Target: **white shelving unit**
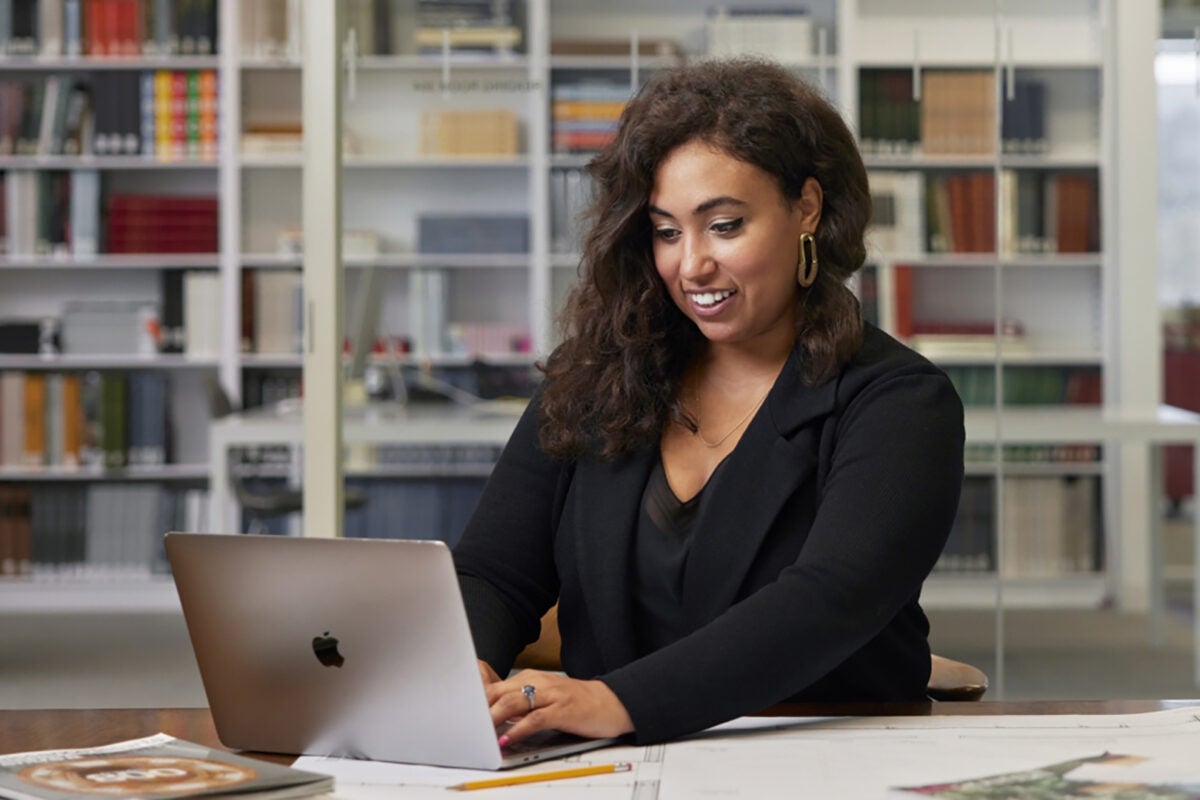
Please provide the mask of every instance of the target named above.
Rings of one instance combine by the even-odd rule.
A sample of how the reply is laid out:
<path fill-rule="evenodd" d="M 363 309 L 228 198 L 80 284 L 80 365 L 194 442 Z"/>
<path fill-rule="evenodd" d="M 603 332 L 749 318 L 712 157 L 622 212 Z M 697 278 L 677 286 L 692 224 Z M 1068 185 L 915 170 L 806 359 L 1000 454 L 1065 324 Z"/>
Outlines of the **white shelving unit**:
<path fill-rule="evenodd" d="M 814 56 L 789 65 L 824 88 L 853 126 L 857 124 L 858 75 L 863 68 L 926 69 L 968 68 L 1037 76 L 1050 86 L 1050 151 L 1044 155 L 867 155 L 870 170 L 975 170 L 1094 170 L 1100 180 L 1103 247 L 1095 254 L 891 253 L 876 261 L 882 325 L 889 328 L 894 265 L 904 264 L 935 275 L 940 288 L 924 302 L 967 303 L 990 315 L 1002 297 L 1003 309 L 1025 309 L 1031 349 L 1001 356 L 1005 366 L 1078 365 L 1102 370 L 1106 409 L 1155 407 L 1157 384 L 1146 371 L 1158 358 L 1154 297 L 1135 287 L 1148 262 L 1146 180 L 1153 181 L 1154 159 L 1138 152 L 1137 143 L 1153 142 L 1153 117 L 1131 113 L 1141 92 L 1135 79 L 1119 79 L 1114 63 L 1138 74 L 1139 22 L 1148 12 L 1109 0 L 815 0 L 806 3 L 814 24 Z M 348 298 L 371 267 L 383 274 L 382 335 L 407 335 L 410 276 L 435 268 L 449 275 L 449 318 L 527 325 L 533 353 L 485 354 L 492 363 L 525 363 L 554 346 L 553 313 L 573 280 L 579 256 L 555 248 L 550 183 L 559 171 L 583 169 L 589 156 L 552 152 L 549 107 L 554 82 L 598 73 L 637 85 L 650 72 L 678 62 L 670 56 L 570 56 L 551 54 L 551 41 L 587 37 L 633 43 L 650 38 L 677 40 L 687 58 L 704 53 L 705 7 L 685 0 L 618 0 L 598 6 L 590 0 L 528 0 L 525 52 L 513 55 L 364 56 L 354 64 L 354 96 L 346 95 L 343 127 L 357 146 L 344 158 L 344 226 L 376 230 L 382 241 L 380 256 L 346 259 Z M 300 225 L 302 160 L 299 154 L 242 155 L 239 141 L 248 124 L 300 120 L 300 60 L 241 53 L 238 23 L 245 0 L 220 0 L 220 55 L 207 60 L 0 60 L 0 72 L 215 67 L 220 75 L 220 149 L 218 163 L 164 164 L 136 157 L 81 160 L 0 158 L 0 169 L 100 168 L 136 185 L 208 186 L 220 197 L 220 253 L 191 259 L 103 256 L 75 262 L 36 258 L 0 258 L 1 293 L 0 312 L 44 308 L 78 278 L 121 296 L 148 292 L 158 269 L 175 266 L 216 269 L 221 277 L 222 350 L 211 361 L 112 359 L 103 368 L 161 368 L 185 375 L 213 368 L 236 400 L 246 370 L 300 368 L 300 355 L 241 353 L 240 286 L 246 270 L 299 270 L 300 258 L 275 254 L 278 230 Z M 1151 545 L 1141 527 L 1153 504 L 1145 446 L 1128 441 L 1104 448 L 1103 464 L 1009 466 L 1007 474 L 1099 476 L 1104 488 L 1105 570 L 1097 575 L 1012 584 L 1005 602 L 1051 605 L 1095 604 L 1108 598 L 1134 610 L 1151 604 Z M 421 109 L 510 108 L 521 122 L 521 151 L 509 159 L 420 158 L 416 147 Z M 428 212 L 529 215 L 529 253 L 424 254 L 416 252 L 416 218 Z M 931 581 L 931 603 L 990 604 L 990 586 L 971 589 L 969 580 L 938 577 Z M 968 426 L 970 441 L 1012 441 L 1015 422 L 1002 417 L 997 424 Z M 1095 415 L 1068 424 L 1087 441 L 1103 442 L 1106 430 Z M 948 366 L 991 363 L 988 356 L 949 353 L 938 360 Z M 1042 416 L 1050 440 L 1063 435 L 1065 419 L 1058 410 Z M 0 356 L 0 369 L 42 369 L 46 365 Z M 466 364 L 467 356 L 438 354 L 434 364 Z M 971 463 L 970 474 L 991 474 L 995 468 Z M 762 6 L 749 0 L 726 5 Z"/>

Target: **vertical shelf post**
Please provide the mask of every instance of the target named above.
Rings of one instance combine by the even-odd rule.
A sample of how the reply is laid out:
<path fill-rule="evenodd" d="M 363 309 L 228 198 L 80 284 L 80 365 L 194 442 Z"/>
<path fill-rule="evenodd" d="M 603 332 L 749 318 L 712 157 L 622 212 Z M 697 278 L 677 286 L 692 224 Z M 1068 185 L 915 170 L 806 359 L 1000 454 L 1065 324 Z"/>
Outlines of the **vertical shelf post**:
<path fill-rule="evenodd" d="M 307 536 L 341 537 L 343 526 L 342 385 L 341 364 L 344 280 L 341 260 L 342 193 L 341 188 L 341 108 L 343 3 L 306 3 L 302 6 L 304 42 L 302 80 L 303 157 L 302 198 L 304 241 L 303 268 L 303 377 L 305 382 L 303 480 L 303 533 Z"/>

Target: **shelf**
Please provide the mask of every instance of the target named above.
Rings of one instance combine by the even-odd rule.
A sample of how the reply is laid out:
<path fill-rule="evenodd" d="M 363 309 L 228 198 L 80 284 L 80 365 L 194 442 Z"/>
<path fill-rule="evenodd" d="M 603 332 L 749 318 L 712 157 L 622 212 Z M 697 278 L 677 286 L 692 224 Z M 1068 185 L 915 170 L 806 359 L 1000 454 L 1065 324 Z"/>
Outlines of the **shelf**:
<path fill-rule="evenodd" d="M 345 157 L 342 165 L 344 169 L 522 169 L 530 166 L 530 159 L 526 156 L 496 157 L 419 157 L 353 155 Z M 297 154 L 258 154 L 241 156 L 240 165 L 243 169 L 299 169 L 302 165 L 302 155 Z"/>
<path fill-rule="evenodd" d="M 950 169 L 993 169 L 996 163 L 996 156 L 989 154 L 972 155 L 968 154 L 927 155 L 919 153 L 887 154 L 863 153 L 864 164 L 868 170 L 881 169 L 920 169 L 927 168 Z"/>
<path fill-rule="evenodd" d="M 1008 169 L 1098 169 L 1101 161 L 1096 154 L 1003 154 L 998 157 L 994 154 L 939 154 L 905 153 L 901 154 L 863 153 L 864 164 L 868 170 L 899 169 L 971 169 L 988 170 L 997 167 Z"/>
<path fill-rule="evenodd" d="M 295 368 L 302 368 L 303 360 L 302 354 L 297 353 L 262 354 L 258 353 L 243 353 L 240 357 L 240 364 L 243 369 Z"/>
<path fill-rule="evenodd" d="M 0 606 L 7 612 L 46 613 L 55 612 L 88 613 L 137 612 L 179 612 L 178 597 L 171 577 L 130 570 L 126 571 L 97 570 L 84 567 L 71 574 L 47 574 L 24 577 L 0 578 Z"/>
<path fill-rule="evenodd" d="M 57 467 L 24 467 L 0 466 L 0 480 L 26 482 L 57 482 L 134 481 L 207 481 L 209 466 L 204 464 L 169 464 L 134 466 L 121 468 Z"/>
<path fill-rule="evenodd" d="M 878 265 L 907 266 L 922 268 L 994 268 L 997 264 L 1005 268 L 1055 270 L 1063 268 L 1075 268 L 1098 269 L 1104 266 L 1104 253 L 1018 253 L 997 255 L 993 253 L 940 253 L 890 253 L 885 256 L 875 256 L 868 258 L 868 262 Z"/>
<path fill-rule="evenodd" d="M 427 356 L 419 356 L 405 355 L 397 359 L 387 355 L 371 355 L 371 363 L 419 366 L 426 364 L 438 367 L 468 366 L 478 361 L 486 364 L 498 366 L 519 366 L 532 365 L 536 359 L 535 353 L 499 353 L 495 354 L 443 354 Z M 291 368 L 301 368 L 303 363 L 302 354 L 241 354 L 241 365 L 243 369 Z"/>
<path fill-rule="evenodd" d="M 1064 608 L 1079 609 L 1099 608 L 1108 598 L 1108 590 L 1105 578 L 1102 574 L 1081 574 L 1042 578 L 1011 578 L 1003 580 L 1003 601 L 1006 609 Z M 995 573 L 935 573 L 926 580 L 921 596 L 921 603 L 924 608 L 994 609 L 997 598 Z"/>
<path fill-rule="evenodd" d="M 345 465 L 344 474 L 347 479 L 432 478 L 487 478 L 493 470 L 494 463 L 465 463 L 426 464 L 375 464 L 359 466 L 349 463 Z M 289 464 L 245 465 L 232 470 L 238 477 L 286 479 L 292 477 L 294 470 Z"/>
<path fill-rule="evenodd" d="M 522 71 L 529 70 L 529 60 L 523 55 L 506 56 L 482 53 L 452 52 L 447 58 L 440 55 L 363 55 L 356 59 L 354 68 L 364 70 L 425 72 L 443 70 L 448 66 L 451 70 Z M 299 71 L 303 66 L 299 59 L 284 57 L 243 55 L 239 59 L 239 67 L 244 70 L 257 71 Z"/>
<path fill-rule="evenodd" d="M 1028 366 L 1047 365 L 1064 366 L 1088 365 L 1103 366 L 1104 356 L 1102 352 L 1076 349 L 1039 349 L 1035 348 L 1025 351 L 1015 351 L 1003 347 L 1000 351 L 1000 359 L 1004 366 Z M 951 346 L 919 349 L 923 356 L 940 365 L 949 366 L 992 365 L 995 361 L 995 352 L 991 344 L 977 349 L 968 348 L 956 349 Z"/>
<path fill-rule="evenodd" d="M 533 255 L 522 253 L 472 253 L 452 254 L 386 253 L 375 256 L 343 256 L 343 265 L 347 268 L 364 268 L 371 267 L 393 269 L 432 268 L 527 268 Z M 300 269 L 302 265 L 302 256 L 271 254 L 243 254 L 239 260 L 243 268 L 270 269 Z"/>
<path fill-rule="evenodd" d="M 219 365 L 216 356 L 196 357 L 177 355 L 73 355 L 66 354 L 50 356 L 30 355 L 0 355 L 0 370 L 79 370 L 102 369 L 174 369 L 185 368 L 204 369 L 215 368 Z"/>
<path fill-rule="evenodd" d="M 1005 408 L 998 427 L 996 411 L 991 408 L 970 407 L 965 410 L 965 425 L 966 441 L 973 443 L 990 443 L 999 440 L 1006 443 L 1080 443 L 1093 444 L 1111 440 L 1127 440 L 1137 443 L 1185 443 L 1200 440 L 1200 414 L 1169 406 L 1159 406 L 1151 411 L 1107 412 L 1100 406 L 1023 406 Z"/>
<path fill-rule="evenodd" d="M 597 153 L 551 153 L 548 157 L 550 168 L 569 168 L 576 169 L 585 167 Z"/>
<path fill-rule="evenodd" d="M 151 157 L 138 155 L 122 156 L 88 156 L 38 155 L 34 156 L 0 156 L 0 169 L 28 169 L 57 170 L 91 169 L 106 170 L 218 170 L 218 163 L 214 160 L 205 161 L 196 159 L 173 161 L 159 161 Z"/>
<path fill-rule="evenodd" d="M 218 69 L 220 64 L 219 56 L 132 56 L 128 57 L 58 56 L 0 56 L 0 73 L 11 71 L 48 71 L 61 72 L 66 71 L 177 70 L 195 70 Z"/>
<path fill-rule="evenodd" d="M 186 268 L 215 269 L 219 267 L 219 255 L 207 253 L 193 254 L 103 254 L 89 257 L 17 255 L 0 257 L 0 270 L 80 270 L 91 269 L 152 270 Z"/>
<path fill-rule="evenodd" d="M 633 55 L 550 55 L 549 64 L 551 70 L 594 70 L 631 71 L 635 62 Z M 684 56 L 668 55 L 658 55 L 654 56 L 637 56 L 636 65 L 639 70 L 663 69 L 683 64 L 685 60 Z"/>
<path fill-rule="evenodd" d="M 1105 472 L 1104 462 L 1093 462 L 1083 461 L 1077 462 L 1061 461 L 1059 462 L 1007 462 L 1003 465 L 1002 472 L 1005 476 L 1019 476 L 1023 477 L 1101 475 Z M 995 476 L 998 470 L 991 461 L 969 461 L 965 463 L 965 474 L 976 476 Z"/>

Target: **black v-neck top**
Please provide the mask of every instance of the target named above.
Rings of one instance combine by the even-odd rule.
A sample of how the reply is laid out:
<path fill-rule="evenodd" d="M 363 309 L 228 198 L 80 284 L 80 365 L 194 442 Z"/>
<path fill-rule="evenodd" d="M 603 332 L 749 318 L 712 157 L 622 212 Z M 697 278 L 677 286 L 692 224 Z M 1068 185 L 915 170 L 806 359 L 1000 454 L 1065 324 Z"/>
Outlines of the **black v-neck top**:
<path fill-rule="evenodd" d="M 692 533 L 704 509 L 704 500 L 726 461 L 721 462 L 700 491 L 687 501 L 680 501 L 668 483 L 660 457 L 651 471 L 643 492 L 634 544 L 633 574 L 634 624 L 638 651 L 643 655 L 657 650 L 683 637 L 688 632 L 683 629 L 682 608 L 684 578 L 692 540 Z"/>

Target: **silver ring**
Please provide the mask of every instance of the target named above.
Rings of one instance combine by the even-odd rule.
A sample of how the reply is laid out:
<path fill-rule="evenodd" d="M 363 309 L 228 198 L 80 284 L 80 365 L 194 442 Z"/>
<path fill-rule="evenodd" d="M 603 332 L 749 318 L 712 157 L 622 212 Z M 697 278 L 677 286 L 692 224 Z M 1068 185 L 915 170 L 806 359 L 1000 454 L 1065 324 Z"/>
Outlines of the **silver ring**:
<path fill-rule="evenodd" d="M 522 692 L 528 701 L 530 711 L 534 710 L 536 703 L 535 697 L 536 689 L 533 685 L 527 684 L 522 687 Z"/>

